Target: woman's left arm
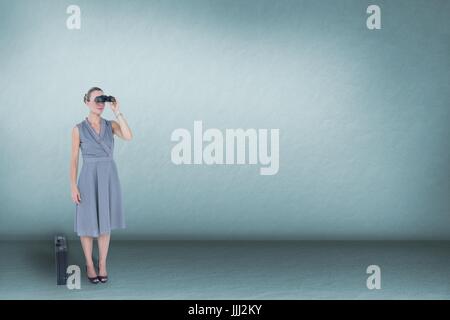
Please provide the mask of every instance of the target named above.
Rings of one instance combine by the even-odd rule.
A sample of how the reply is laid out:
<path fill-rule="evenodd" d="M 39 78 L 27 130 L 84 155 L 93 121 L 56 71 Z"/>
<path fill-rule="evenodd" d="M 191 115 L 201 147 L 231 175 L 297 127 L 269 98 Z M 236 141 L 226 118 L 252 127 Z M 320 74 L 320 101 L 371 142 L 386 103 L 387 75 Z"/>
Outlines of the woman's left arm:
<path fill-rule="evenodd" d="M 113 134 L 115 134 L 119 137 L 125 140 L 131 140 L 132 138 L 132 133 L 130 128 L 129 127 L 123 114 L 120 112 L 119 107 L 120 106 L 118 101 L 116 97 L 116 101 L 110 103 L 110 106 L 115 115 L 117 119 L 117 121 L 112 120 L 112 124 Z"/>

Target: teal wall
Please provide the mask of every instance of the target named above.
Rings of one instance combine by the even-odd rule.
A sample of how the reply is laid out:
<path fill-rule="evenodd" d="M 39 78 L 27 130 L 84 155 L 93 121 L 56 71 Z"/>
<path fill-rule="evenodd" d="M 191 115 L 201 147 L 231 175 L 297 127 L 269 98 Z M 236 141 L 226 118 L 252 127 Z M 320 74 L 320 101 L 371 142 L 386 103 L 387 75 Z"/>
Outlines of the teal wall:
<path fill-rule="evenodd" d="M 97 85 L 120 99 L 122 111 L 134 132 L 134 140 L 127 142 L 116 139 L 115 157 L 121 179 L 128 229 L 113 232 L 114 239 L 450 239 L 450 1 L 355 1 L 236 1 L 0 1 L 0 204 L 0 239 L 43 239 L 62 231 L 74 239 L 73 224 L 75 205 L 71 202 L 69 179 L 71 129 L 88 114 L 81 98 L 88 88 Z M 275 176 L 259 175 L 259 165 L 174 165 L 171 161 L 171 133 L 178 128 L 193 130 L 194 120 L 202 120 L 204 128 L 280 128 L 280 170 Z M 366 29 L 366 9 L 371 3 L 381 6 L 382 30 Z M 66 9 L 71 3 L 81 6 L 81 30 L 67 30 Z M 102 116 L 114 119 L 109 109 Z"/>

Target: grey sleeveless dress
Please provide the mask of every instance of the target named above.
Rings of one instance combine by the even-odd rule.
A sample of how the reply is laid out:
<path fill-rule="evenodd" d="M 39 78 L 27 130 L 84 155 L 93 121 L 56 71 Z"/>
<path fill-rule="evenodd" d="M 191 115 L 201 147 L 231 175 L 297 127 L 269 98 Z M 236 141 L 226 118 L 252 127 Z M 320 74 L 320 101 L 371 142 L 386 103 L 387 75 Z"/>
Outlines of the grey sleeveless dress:
<path fill-rule="evenodd" d="M 113 229 L 122 228 L 126 227 L 124 218 L 121 189 L 116 163 L 113 158 L 114 140 L 111 121 L 101 118 L 101 128 L 99 134 L 95 131 L 86 118 L 83 121 L 77 124 L 79 130 L 80 142 L 80 146 L 83 162 L 77 183 L 81 199 L 80 204 L 76 204 L 74 231 L 80 236 L 88 236 L 97 237 L 102 234 L 107 234 Z"/>

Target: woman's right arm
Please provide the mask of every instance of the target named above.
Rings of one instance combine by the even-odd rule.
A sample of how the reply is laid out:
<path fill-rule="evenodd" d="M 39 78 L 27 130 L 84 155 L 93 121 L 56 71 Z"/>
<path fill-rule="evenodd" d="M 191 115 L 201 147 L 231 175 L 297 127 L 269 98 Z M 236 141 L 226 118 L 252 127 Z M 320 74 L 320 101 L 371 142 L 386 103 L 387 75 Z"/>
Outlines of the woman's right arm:
<path fill-rule="evenodd" d="M 72 146 L 71 150 L 70 171 L 70 179 L 71 189 L 72 201 L 77 204 L 81 202 L 80 195 L 77 184 L 78 159 L 79 157 L 79 149 L 80 141 L 78 128 L 76 125 L 72 130 Z"/>

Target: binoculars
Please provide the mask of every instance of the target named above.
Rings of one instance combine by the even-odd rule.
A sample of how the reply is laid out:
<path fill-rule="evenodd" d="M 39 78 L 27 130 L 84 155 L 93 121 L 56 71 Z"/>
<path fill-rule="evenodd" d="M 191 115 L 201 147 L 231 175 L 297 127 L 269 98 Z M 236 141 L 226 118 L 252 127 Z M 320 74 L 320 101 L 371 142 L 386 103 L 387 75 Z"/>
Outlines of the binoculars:
<path fill-rule="evenodd" d="M 96 97 L 95 100 L 96 103 L 113 102 L 115 102 L 116 101 L 114 97 L 112 96 L 101 95 L 101 96 Z"/>

